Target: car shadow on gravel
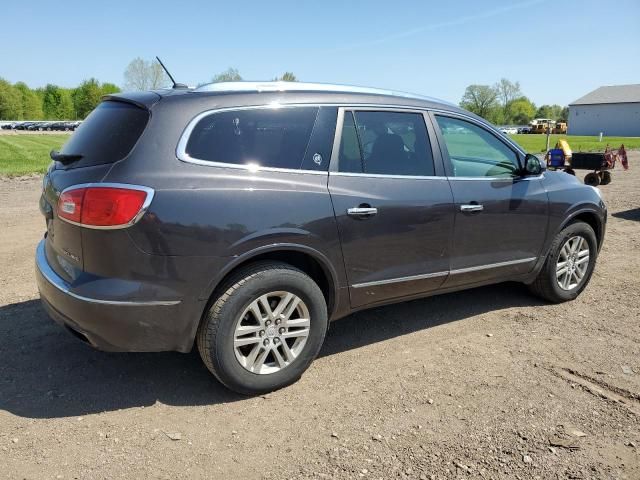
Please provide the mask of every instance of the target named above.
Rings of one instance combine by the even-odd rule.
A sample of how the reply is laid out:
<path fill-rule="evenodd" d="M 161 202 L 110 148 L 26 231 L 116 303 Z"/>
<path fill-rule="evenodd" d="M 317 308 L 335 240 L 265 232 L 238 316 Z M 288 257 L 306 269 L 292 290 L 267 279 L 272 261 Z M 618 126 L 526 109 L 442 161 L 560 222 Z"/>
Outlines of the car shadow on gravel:
<path fill-rule="evenodd" d="M 612 216 L 618 218 L 626 220 L 629 220 L 640 221 L 640 208 L 633 208 L 635 209 L 631 209 L 619 212 L 613 213 Z"/>
<path fill-rule="evenodd" d="M 332 323 L 320 356 L 327 356 L 441 325 L 465 319 L 484 313 L 514 307 L 544 305 L 543 301 L 533 296 L 522 283 L 503 283 L 396 304 L 364 310 Z"/>
<path fill-rule="evenodd" d="M 169 405 L 186 406 L 208 405 L 238 401 L 247 398 L 228 391 L 205 368 L 195 350 L 188 354 L 172 353 L 108 353 L 98 351 L 79 341 L 48 318 L 37 299 L 0 307 L 0 409 L 26 418 L 54 418 L 76 416 L 135 407 L 150 406 L 158 402 Z M 465 319 L 488 311 L 517 306 L 529 306 L 541 303 L 530 295 L 522 285 L 503 284 L 367 310 L 350 316 L 332 324 L 320 356 L 327 356 L 439 325 Z"/>

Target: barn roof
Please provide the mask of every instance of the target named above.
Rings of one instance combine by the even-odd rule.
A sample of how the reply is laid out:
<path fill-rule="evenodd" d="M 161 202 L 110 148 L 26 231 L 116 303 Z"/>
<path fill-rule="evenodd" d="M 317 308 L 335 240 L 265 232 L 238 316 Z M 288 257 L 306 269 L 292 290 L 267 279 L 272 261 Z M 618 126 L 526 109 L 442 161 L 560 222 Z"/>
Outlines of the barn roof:
<path fill-rule="evenodd" d="M 619 103 L 640 103 L 640 84 L 630 84 L 628 85 L 602 86 L 582 97 L 569 104 L 570 105 L 610 104 Z"/>

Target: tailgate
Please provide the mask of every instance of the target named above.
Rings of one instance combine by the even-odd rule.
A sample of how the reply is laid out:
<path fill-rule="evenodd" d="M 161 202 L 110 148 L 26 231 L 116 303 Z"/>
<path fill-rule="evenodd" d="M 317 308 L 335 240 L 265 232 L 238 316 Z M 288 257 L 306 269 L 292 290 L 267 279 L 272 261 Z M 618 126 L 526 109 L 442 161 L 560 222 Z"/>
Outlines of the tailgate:
<path fill-rule="evenodd" d="M 53 163 L 44 177 L 40 208 L 45 217 L 47 230 L 46 255 L 51 268 L 66 281 L 73 282 L 83 271 L 82 234 L 83 228 L 60 218 L 57 213 L 58 196 L 67 188 L 88 183 L 99 183 L 104 179 L 114 162 L 125 159 L 135 146 L 147 125 L 150 114 L 149 110 L 138 104 L 112 99 L 105 100 L 88 116 L 65 144 L 55 157 L 63 160 Z"/>

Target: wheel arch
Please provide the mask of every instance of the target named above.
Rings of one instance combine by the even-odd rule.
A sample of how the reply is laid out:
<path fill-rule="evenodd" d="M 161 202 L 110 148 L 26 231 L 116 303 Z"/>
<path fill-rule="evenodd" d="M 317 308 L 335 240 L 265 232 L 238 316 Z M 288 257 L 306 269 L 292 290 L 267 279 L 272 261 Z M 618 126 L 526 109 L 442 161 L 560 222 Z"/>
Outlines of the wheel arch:
<path fill-rule="evenodd" d="M 588 224 L 594 230 L 599 250 L 602 245 L 604 237 L 604 227 L 603 222 L 597 212 L 589 208 L 581 208 L 570 214 L 560 226 L 555 234 L 555 235 L 570 224 L 579 221 L 581 221 Z"/>
<path fill-rule="evenodd" d="M 244 253 L 236 257 L 221 270 L 217 274 L 208 285 L 205 291 L 201 295 L 201 299 L 207 301 L 204 314 L 212 298 L 231 275 L 239 269 L 256 262 L 266 260 L 277 261 L 288 264 L 306 273 L 318 284 L 325 298 L 330 319 L 337 307 L 339 282 L 337 273 L 328 259 L 321 253 L 310 247 L 293 244 L 272 244 L 274 245 L 263 246 Z"/>

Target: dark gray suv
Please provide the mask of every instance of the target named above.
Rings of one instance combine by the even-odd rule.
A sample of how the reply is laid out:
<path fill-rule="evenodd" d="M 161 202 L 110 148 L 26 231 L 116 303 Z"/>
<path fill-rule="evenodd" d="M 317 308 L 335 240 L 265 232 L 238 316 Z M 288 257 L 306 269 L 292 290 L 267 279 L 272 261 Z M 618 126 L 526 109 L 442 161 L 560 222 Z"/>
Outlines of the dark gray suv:
<path fill-rule="evenodd" d="M 574 299 L 587 285 L 605 234 L 606 210 L 598 191 L 565 173 L 545 171 L 541 163 L 482 119 L 452 105 L 424 97 L 374 89 L 299 83 L 226 83 L 188 89 L 109 95 L 89 116 L 59 152 L 52 152 L 53 162 L 44 179 L 40 208 L 46 219 L 47 232 L 36 250 L 37 280 L 44 306 L 52 317 L 79 338 L 100 349 L 112 351 L 190 351 L 195 341 L 206 365 L 224 385 L 240 393 L 253 394 L 283 387 L 297 380 L 319 352 L 330 321 L 364 308 L 504 281 L 521 281 L 546 300 L 558 302 Z"/>

